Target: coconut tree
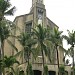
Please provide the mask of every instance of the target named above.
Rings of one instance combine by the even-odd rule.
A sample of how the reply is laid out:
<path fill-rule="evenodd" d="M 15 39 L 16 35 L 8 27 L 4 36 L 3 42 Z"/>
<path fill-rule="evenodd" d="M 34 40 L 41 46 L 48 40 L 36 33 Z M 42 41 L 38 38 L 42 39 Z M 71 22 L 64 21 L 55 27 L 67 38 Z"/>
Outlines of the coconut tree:
<path fill-rule="evenodd" d="M 69 43 L 70 47 L 68 50 L 68 54 L 73 58 L 73 75 L 74 75 L 74 52 L 75 40 L 75 31 L 71 30 L 73 31 L 71 33 L 68 29 L 68 36 L 64 35 L 66 36 L 63 36 L 65 40 L 66 38 L 68 45 Z"/>
<path fill-rule="evenodd" d="M 11 7 L 11 3 L 10 3 L 10 0 L 0 0 L 0 22 L 4 18 L 4 16 L 7 16 L 7 15 L 13 15 L 15 9 L 15 7 Z M 11 7 L 11 8 L 10 7 Z"/>
<path fill-rule="evenodd" d="M 0 0 L 0 21 L 2 21 L 2 22 L 0 23 L 0 59 L 1 59 L 1 50 L 4 51 L 2 50 L 4 45 L 4 42 L 2 40 L 1 36 L 2 36 L 2 33 L 1 32 L 4 32 L 2 31 L 2 23 L 3 22 L 2 19 L 4 19 L 4 16 L 7 16 L 7 15 L 13 15 L 15 7 L 11 7 L 11 4 L 9 0 Z M 6 35 L 8 33 L 8 31 L 6 31 Z M 0 75 L 1 75 L 1 69 L 0 69 Z M 2 52 L 3 54 L 4 52 Z M 11 8 L 10 7 L 11 7 Z M 4 30 L 4 29 L 3 30 Z"/>
<path fill-rule="evenodd" d="M 11 42 L 11 41 L 7 39 L 10 35 L 13 28 L 14 30 L 15 26 L 15 24 L 14 26 L 12 22 L 5 19 L 1 21 L 0 22 L 0 59 L 3 59 L 4 55 L 4 45 L 6 38 L 7 40 L 7 41 L 11 43 L 11 45 L 17 50 L 16 48 Z"/>
<path fill-rule="evenodd" d="M 16 62 L 19 66 L 19 63 L 14 56 L 10 56 L 10 57 L 5 56 L 4 59 L 0 60 L 0 64 L 3 72 L 6 67 L 9 71 L 10 70 L 10 68 L 15 75 L 15 72 L 13 68 L 13 66 Z"/>
<path fill-rule="evenodd" d="M 47 40 L 47 29 L 40 25 L 37 25 L 37 28 L 33 29 L 34 38 L 37 40 L 37 44 L 36 45 L 37 49 L 41 52 L 42 58 L 43 63 L 42 61 L 43 64 L 43 72 L 44 70 L 44 53 L 47 57 L 47 50 L 48 52 L 47 47 L 47 42 L 46 44 Z M 44 75 L 44 71 L 43 74 Z"/>
<path fill-rule="evenodd" d="M 55 50 L 57 54 L 57 58 L 58 70 L 59 70 L 59 51 L 58 50 L 60 49 L 57 49 L 61 47 L 63 50 L 62 43 L 62 35 L 61 37 L 62 31 L 59 31 L 58 28 L 53 28 L 53 30 L 50 35 L 49 40 L 50 41 L 53 43 Z M 58 75 L 59 75 L 59 71 L 58 73 Z"/>
<path fill-rule="evenodd" d="M 1 21 L 0 24 L 0 36 L 1 48 L 2 55 L 4 56 L 4 42 L 7 37 L 8 37 L 9 33 L 8 25 L 7 27 L 6 25 L 6 21 Z"/>
<path fill-rule="evenodd" d="M 11 32 L 15 28 L 15 25 L 10 21 L 5 19 L 0 22 L 0 44 L 1 44 L 1 49 L 0 49 L 2 53 L 2 56 L 4 56 L 4 43 L 6 39 L 8 41 L 9 41 L 7 38 L 10 37 L 12 35 L 12 32 Z M 16 47 L 12 43 L 11 45 L 13 45 L 14 48 L 17 50 Z M 3 57 L 2 58 L 3 58 Z"/>
<path fill-rule="evenodd" d="M 31 33 L 26 33 L 22 32 L 19 36 L 17 36 L 18 41 L 19 41 L 23 48 L 23 50 L 19 51 L 15 56 L 21 55 L 21 57 L 22 59 L 24 55 L 25 60 L 28 64 L 29 67 L 30 63 L 30 59 L 31 53 L 33 54 L 34 47 L 33 49 L 33 47 L 36 42 L 33 38 L 32 39 Z M 28 73 L 26 74 L 30 75 L 28 71 L 27 70 Z M 28 69 L 29 69 L 29 68 L 28 67 Z"/>

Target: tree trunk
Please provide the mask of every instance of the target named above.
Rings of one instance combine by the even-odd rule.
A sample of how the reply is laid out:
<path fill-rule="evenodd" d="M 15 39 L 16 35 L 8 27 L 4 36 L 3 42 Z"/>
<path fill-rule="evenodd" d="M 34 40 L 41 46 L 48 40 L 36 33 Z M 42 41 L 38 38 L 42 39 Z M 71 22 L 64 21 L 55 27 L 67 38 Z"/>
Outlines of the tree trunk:
<path fill-rule="evenodd" d="M 28 72 L 27 70 L 28 73 L 26 74 L 30 75 L 29 72 L 30 74 L 29 69 L 29 51 L 27 52 L 28 62 L 27 60 L 28 64 Z"/>
<path fill-rule="evenodd" d="M 2 60 L 4 57 L 4 40 L 1 45 L 2 55 Z"/>
<path fill-rule="evenodd" d="M 0 75 L 2 75 L 1 66 L 0 64 Z M 0 49 L 0 61 L 1 59 L 1 47 Z"/>
<path fill-rule="evenodd" d="M 0 61 L 1 59 L 1 38 L 0 40 Z M 2 75 L 1 72 L 1 64 L 0 67 L 0 75 Z"/>
<path fill-rule="evenodd" d="M 41 48 L 42 58 L 43 63 L 42 61 L 43 67 L 43 75 L 44 75 L 44 55 L 42 46 L 41 44 Z"/>
<path fill-rule="evenodd" d="M 57 59 L 58 71 L 58 75 L 59 75 L 59 57 L 58 48 L 57 47 L 59 46 L 56 46 L 57 55 Z"/>
<path fill-rule="evenodd" d="M 0 16 L 0 23 L 2 20 L 2 16 Z"/>
<path fill-rule="evenodd" d="M 28 72 L 27 70 L 28 73 L 26 74 L 30 75 L 29 72 L 30 74 L 29 69 L 29 58 L 28 60 Z"/>
<path fill-rule="evenodd" d="M 74 75 L 74 46 L 72 47 L 73 51 L 73 75 Z"/>
<path fill-rule="evenodd" d="M 4 40 L 1 44 L 1 49 L 2 53 L 1 57 L 3 58 L 1 58 L 3 61 L 4 57 Z M 5 69 L 3 67 L 3 75 L 5 75 Z"/>

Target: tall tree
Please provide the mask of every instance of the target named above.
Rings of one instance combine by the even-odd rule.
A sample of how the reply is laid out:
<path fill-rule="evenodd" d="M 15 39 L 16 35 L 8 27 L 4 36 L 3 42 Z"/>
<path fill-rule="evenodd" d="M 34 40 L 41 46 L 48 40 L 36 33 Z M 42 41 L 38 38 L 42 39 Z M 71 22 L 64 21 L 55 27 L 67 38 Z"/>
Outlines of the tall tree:
<path fill-rule="evenodd" d="M 52 42 L 57 53 L 57 58 L 58 70 L 59 70 L 59 50 L 58 52 L 59 49 L 57 48 L 61 48 L 59 47 L 63 48 L 62 45 L 62 35 L 61 37 L 62 31 L 59 31 L 58 28 L 54 28 L 50 35 L 49 40 Z M 59 75 L 59 71 L 58 71 L 58 75 Z"/>
<path fill-rule="evenodd" d="M 1 21 L 0 21 L 0 59 L 3 59 L 4 56 L 4 44 L 6 39 L 10 36 L 10 33 L 11 33 L 12 29 L 14 29 L 15 27 L 12 22 L 5 19 Z M 17 50 L 16 47 L 13 45 L 10 40 L 7 40 L 7 41 L 10 41 L 11 44 Z M 0 70 L 0 71 L 2 71 Z M 1 73 L 1 72 L 0 73 Z"/>
<path fill-rule="evenodd" d="M 6 39 L 12 35 L 12 31 L 15 27 L 15 25 L 10 21 L 5 19 L 1 21 L 0 24 L 0 37 L 1 49 L 0 49 L 2 53 L 2 56 L 4 56 L 4 43 Z M 17 50 L 16 47 L 15 49 Z M 7 41 L 8 41 L 8 40 L 7 39 Z M 12 45 L 13 45 L 13 44 L 12 43 Z M 15 46 L 14 45 L 14 47 L 15 47 Z"/>
<path fill-rule="evenodd" d="M 43 63 L 42 61 L 43 65 L 43 72 L 44 70 L 44 52 L 47 57 L 47 42 L 46 44 L 47 38 L 46 40 L 47 36 L 46 37 L 47 33 L 47 29 L 40 25 L 39 26 L 38 24 L 36 29 L 33 29 L 34 38 L 37 39 L 37 46 L 36 47 L 40 50 L 42 57 Z M 43 74 L 44 75 L 44 71 Z"/>
<path fill-rule="evenodd" d="M 67 42 L 70 46 L 70 48 L 68 50 L 69 55 L 73 58 L 73 75 L 74 75 L 74 52 L 75 40 L 75 31 L 71 30 L 73 31 L 71 33 L 68 29 L 68 36 L 64 35 L 66 36 L 63 36 L 65 40 L 66 38 Z"/>
<path fill-rule="evenodd" d="M 15 8 L 16 7 L 11 7 L 11 5 L 10 0 L 0 0 L 0 21 L 5 17 L 3 16 L 12 15 L 13 15 Z"/>
<path fill-rule="evenodd" d="M 9 71 L 10 74 L 10 70 L 9 70 L 10 68 L 15 75 L 15 72 L 13 68 L 13 66 L 16 62 L 19 66 L 19 63 L 14 56 L 10 56 L 10 57 L 5 56 L 4 59 L 0 60 L 0 64 L 3 72 L 6 67 Z"/>
<path fill-rule="evenodd" d="M 2 19 L 4 19 L 4 16 L 6 16 L 6 15 L 13 15 L 15 7 L 11 7 L 11 4 L 9 0 L 0 0 L 0 21 L 2 21 Z M 0 43 L 2 48 L 4 48 L 2 47 L 4 45 L 4 42 L 2 41 L 1 36 L 0 36 Z M 4 51 L 0 48 L 0 59 L 1 59 L 1 50 Z M 1 29 L 2 26 L 2 22 L 0 23 L 0 29 Z M 1 32 L 2 30 L 0 30 L 0 32 L 1 34 L 0 35 L 2 35 L 2 33 Z M 1 69 L 0 69 L 0 75 L 1 75 Z M 8 33 L 8 31 L 6 33 Z M 3 45 L 2 42 L 3 42 Z M 5 35 L 3 34 L 3 35 Z M 11 7 L 11 8 L 10 8 Z"/>
<path fill-rule="evenodd" d="M 30 60 L 29 62 L 30 58 L 32 52 L 33 55 L 33 52 L 34 48 L 33 47 L 36 42 L 36 40 L 35 42 L 31 35 L 31 33 L 26 33 L 22 32 L 19 36 L 17 36 L 18 41 L 19 41 L 23 48 L 23 50 L 19 51 L 16 55 L 16 56 L 21 54 L 22 56 L 21 57 L 23 58 L 23 54 L 26 61 L 28 63 L 28 67 L 30 63 L 29 64 Z M 27 74 L 30 75 L 29 73 L 28 70 L 29 72 L 29 67 L 27 72 L 28 72 Z"/>

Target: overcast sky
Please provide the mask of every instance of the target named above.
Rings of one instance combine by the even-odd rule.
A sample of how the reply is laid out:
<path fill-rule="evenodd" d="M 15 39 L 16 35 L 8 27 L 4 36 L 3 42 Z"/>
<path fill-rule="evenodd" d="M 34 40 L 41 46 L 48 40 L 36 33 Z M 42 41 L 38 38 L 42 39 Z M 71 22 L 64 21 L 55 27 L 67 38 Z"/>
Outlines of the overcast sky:
<path fill-rule="evenodd" d="M 60 30 L 64 31 L 64 34 L 66 34 L 66 30 L 68 29 L 69 30 L 75 30 L 75 0 L 44 0 L 44 2 L 46 10 L 47 17 L 51 19 L 56 25 L 58 25 Z M 7 18 L 13 21 L 15 17 L 21 15 L 26 14 L 30 12 L 30 9 L 32 5 L 32 0 L 10 0 L 11 4 L 16 7 L 16 13 L 15 11 L 13 18 L 12 16 L 10 17 Z"/>
<path fill-rule="evenodd" d="M 47 17 L 49 17 L 53 22 L 59 26 L 60 30 L 64 30 L 62 31 L 68 30 L 66 29 L 73 30 L 71 29 L 75 30 L 75 0 L 44 0 L 44 2 L 46 10 Z M 7 17 L 13 21 L 15 17 L 16 16 L 17 16 L 29 13 L 30 9 L 32 5 L 32 0 L 10 0 L 12 5 L 15 6 L 17 10 L 16 11 L 14 14 L 14 17 L 10 16 L 12 17 Z"/>
<path fill-rule="evenodd" d="M 46 10 L 47 17 L 51 19 L 49 20 L 51 20 L 57 25 L 58 25 L 60 30 L 64 31 L 64 34 L 66 34 L 66 30 L 68 29 L 69 30 L 75 30 L 75 0 L 44 0 L 44 2 Z M 15 17 L 21 15 L 26 14 L 30 12 L 30 9 L 32 5 L 32 0 L 10 0 L 12 5 L 16 7 L 16 11 L 13 17 L 12 16 L 10 17 L 6 17 L 9 19 L 13 21 Z M 67 46 L 68 45 L 64 44 L 64 47 L 67 48 Z"/>

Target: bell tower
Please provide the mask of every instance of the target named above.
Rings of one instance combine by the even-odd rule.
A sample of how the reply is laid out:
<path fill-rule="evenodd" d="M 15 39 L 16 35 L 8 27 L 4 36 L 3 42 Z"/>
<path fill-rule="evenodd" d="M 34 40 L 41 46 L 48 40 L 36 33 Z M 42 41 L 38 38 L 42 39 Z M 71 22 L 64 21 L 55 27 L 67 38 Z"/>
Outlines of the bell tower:
<path fill-rule="evenodd" d="M 33 15 L 34 23 L 32 24 L 36 23 L 34 24 L 40 24 L 44 26 L 45 28 L 46 23 L 45 25 L 46 21 L 45 23 L 46 17 L 46 11 L 45 6 L 43 2 L 43 0 L 32 0 L 32 4 L 31 13 L 33 13 L 34 17 Z"/>

